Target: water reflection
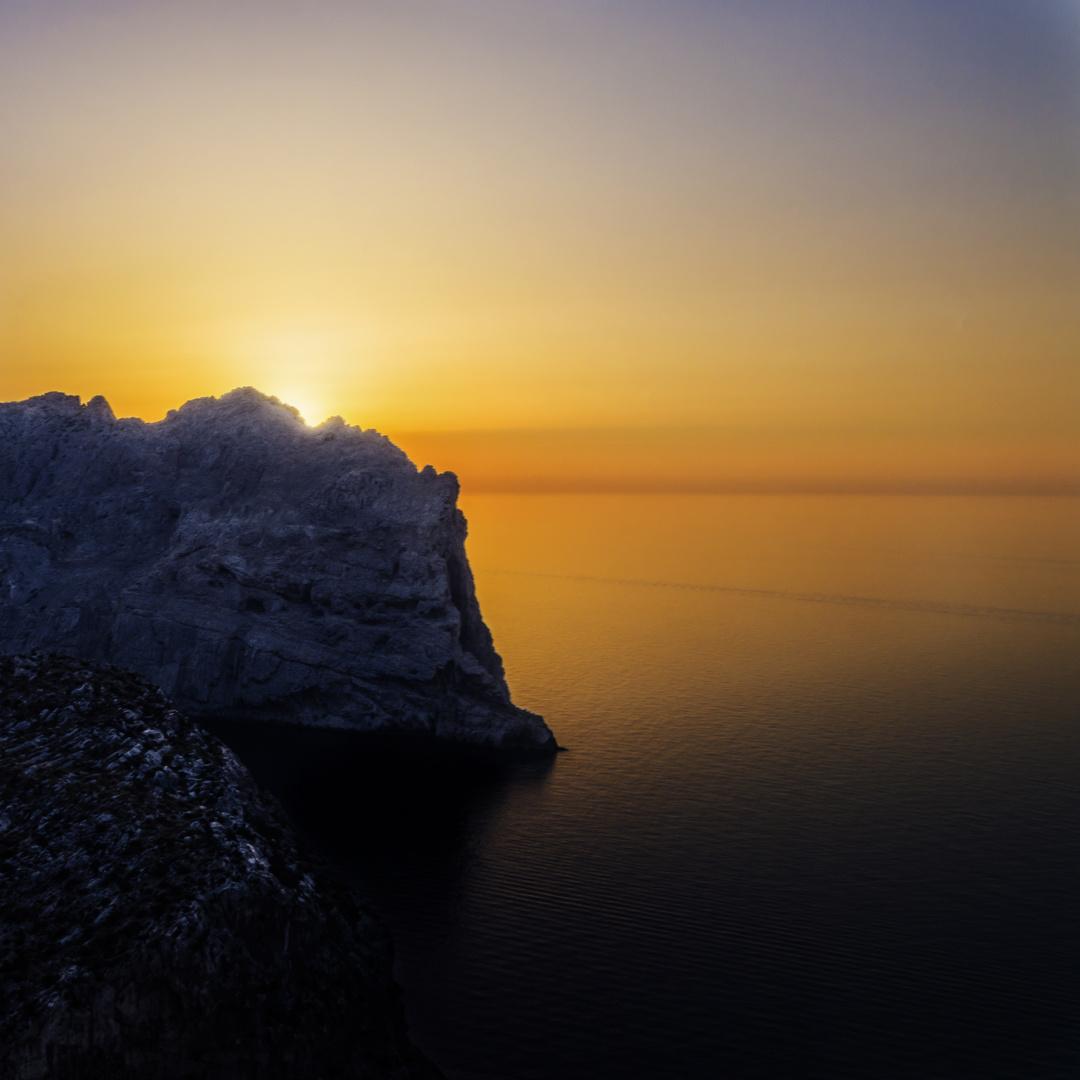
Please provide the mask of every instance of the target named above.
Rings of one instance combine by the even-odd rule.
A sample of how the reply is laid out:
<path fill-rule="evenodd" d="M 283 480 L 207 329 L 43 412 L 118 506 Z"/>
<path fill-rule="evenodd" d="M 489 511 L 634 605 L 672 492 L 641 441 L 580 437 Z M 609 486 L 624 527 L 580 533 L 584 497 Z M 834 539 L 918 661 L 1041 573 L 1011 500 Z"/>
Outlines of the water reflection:
<path fill-rule="evenodd" d="M 301 833 L 373 902 L 391 928 L 397 948 L 396 972 L 414 1017 L 438 1012 L 452 989 L 460 958 L 455 957 L 463 899 L 468 893 L 470 876 L 488 830 L 511 791 L 525 797 L 544 786 L 553 767 L 553 761 L 501 763 L 487 756 L 342 732 L 247 724 L 218 720 L 205 725 L 236 752 L 260 783 L 281 801 Z M 413 1021 L 419 1043 L 423 1044 L 422 1027 Z"/>
<path fill-rule="evenodd" d="M 398 972 L 417 1039 L 452 1080 L 765 1077 L 1042 1079 L 1080 1075 L 1080 792 L 1080 500 L 858 498 L 486 496 L 465 501 L 478 593 L 518 703 L 544 713 L 567 752 L 545 769 L 498 769 L 480 762 L 381 758 L 336 734 L 264 729 L 228 737 L 322 848 L 344 865 L 384 912 L 398 941 Z"/>

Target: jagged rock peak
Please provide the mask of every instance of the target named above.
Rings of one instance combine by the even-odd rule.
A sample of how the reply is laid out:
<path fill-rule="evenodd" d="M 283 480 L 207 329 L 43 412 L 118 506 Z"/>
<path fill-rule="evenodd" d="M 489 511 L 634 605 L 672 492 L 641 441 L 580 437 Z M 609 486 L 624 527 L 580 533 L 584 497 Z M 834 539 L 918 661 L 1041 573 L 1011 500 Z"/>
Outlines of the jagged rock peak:
<path fill-rule="evenodd" d="M 298 409 L 273 396 L 264 394 L 253 387 L 240 387 L 216 398 L 211 396 L 189 400 L 178 409 L 170 410 L 162 423 L 229 424 L 244 421 L 265 425 L 267 431 L 283 428 L 292 428 L 309 432 L 317 429 L 308 427 Z"/>
<path fill-rule="evenodd" d="M 416 468 L 386 437 L 334 418 L 312 429 L 294 409 L 247 386 L 222 396 L 192 400 L 155 424 L 117 418 L 102 397 L 81 406 L 78 397 L 55 393 L 0 405 L 0 648 L 16 651 L 43 648 L 127 666 L 153 680 L 191 714 L 408 733 L 526 752 L 552 752 L 555 740 L 540 717 L 512 705 L 499 657 L 478 606 L 465 551 L 466 523 L 456 504 L 458 485 L 454 474 Z"/>
<path fill-rule="evenodd" d="M 439 1073 L 411 1046 L 391 966 L 390 940 L 378 917 L 302 848 L 283 813 L 227 748 L 172 708 L 164 694 L 137 676 L 112 667 L 39 654 L 0 658 L 0 879 L 3 883 L 0 928 L 0 1080 L 179 1080 L 183 1078 L 293 1080 L 332 1076 L 385 1080 L 437 1080 Z"/>

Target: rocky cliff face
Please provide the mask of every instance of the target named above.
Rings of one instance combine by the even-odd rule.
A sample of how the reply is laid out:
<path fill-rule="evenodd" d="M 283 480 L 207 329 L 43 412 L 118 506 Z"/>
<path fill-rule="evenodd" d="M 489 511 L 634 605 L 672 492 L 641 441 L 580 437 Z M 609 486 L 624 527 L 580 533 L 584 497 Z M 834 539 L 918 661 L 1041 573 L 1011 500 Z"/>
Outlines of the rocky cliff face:
<path fill-rule="evenodd" d="M 0 648 L 11 652 L 42 648 L 131 667 L 165 690 L 185 712 L 371 730 L 399 730 L 509 749 L 549 753 L 556 745 L 542 718 L 513 706 L 490 634 L 482 620 L 464 550 L 466 523 L 456 505 L 457 479 L 427 467 L 420 472 L 386 438 L 333 419 L 312 430 L 294 410 L 249 388 L 188 403 L 157 424 L 117 419 L 102 397 L 84 404 L 60 393 L 0 405 Z"/>
<path fill-rule="evenodd" d="M 439 1073 L 410 1045 L 391 967 L 389 939 L 375 915 L 301 853 L 278 806 L 261 792 L 230 751 L 174 710 L 160 691 L 132 674 L 66 658 L 0 656 L 0 1080 L 310 1080 L 332 1076 L 376 1080 L 437 1080 Z"/>

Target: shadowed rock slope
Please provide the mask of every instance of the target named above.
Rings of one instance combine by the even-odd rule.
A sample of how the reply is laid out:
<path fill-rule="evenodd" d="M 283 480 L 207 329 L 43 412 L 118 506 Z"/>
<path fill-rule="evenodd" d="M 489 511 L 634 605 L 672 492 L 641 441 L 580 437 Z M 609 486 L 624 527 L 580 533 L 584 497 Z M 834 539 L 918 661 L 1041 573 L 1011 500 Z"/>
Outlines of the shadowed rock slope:
<path fill-rule="evenodd" d="M 0 657 L 0 1072 L 1 1080 L 175 1080 L 287 1080 L 345 1077 L 372 1080 L 437 1080 L 439 1073 L 410 1045 L 391 967 L 389 938 L 373 913 L 299 852 L 282 813 L 227 748 L 172 709 L 159 689 L 120 669 L 40 656 Z"/>
<path fill-rule="evenodd" d="M 458 485 L 453 474 L 417 469 L 385 437 L 332 420 L 308 429 L 295 410 L 250 388 L 189 402 L 159 423 L 116 418 L 102 397 L 82 406 L 78 398 L 57 393 L 0 405 L 0 648 L 15 653 L 40 648 L 122 665 L 148 677 L 192 716 L 218 715 L 371 731 L 395 730 L 526 752 L 552 752 L 555 740 L 540 717 L 512 705 L 493 640 L 480 614 L 464 549 L 466 523 L 456 504 Z"/>

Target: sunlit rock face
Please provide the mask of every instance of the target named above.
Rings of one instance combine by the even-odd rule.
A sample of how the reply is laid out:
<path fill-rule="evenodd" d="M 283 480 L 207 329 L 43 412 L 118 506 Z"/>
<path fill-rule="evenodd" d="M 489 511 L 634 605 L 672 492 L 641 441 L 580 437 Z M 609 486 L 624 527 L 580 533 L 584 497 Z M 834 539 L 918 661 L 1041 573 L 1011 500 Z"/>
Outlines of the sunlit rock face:
<path fill-rule="evenodd" d="M 190 714 L 411 733 L 524 752 L 552 752 L 555 740 L 540 717 L 512 705 L 501 664 L 479 610 L 464 549 L 466 522 L 456 506 L 456 477 L 416 467 L 384 437 L 334 420 L 309 429 L 294 410 L 247 387 L 217 398 L 195 399 L 156 424 L 115 418 L 106 401 L 55 394 L 0 405 L 0 648 L 11 652 L 42 648 L 123 665 L 148 677 Z"/>
<path fill-rule="evenodd" d="M 0 658 L 0 958 L 0 1080 L 238 1080 L 301 1080 L 332 1076 L 370 1080 L 438 1080 L 439 1074 L 411 1045 L 391 967 L 390 941 L 377 916 L 299 847 L 284 816 L 228 749 L 174 709 L 158 689 L 131 673 L 74 659 L 38 656 Z"/>

